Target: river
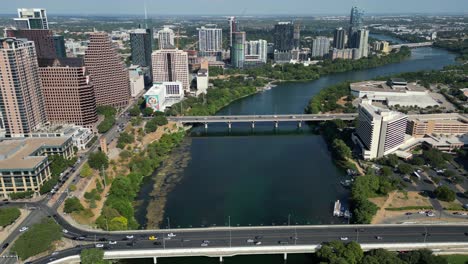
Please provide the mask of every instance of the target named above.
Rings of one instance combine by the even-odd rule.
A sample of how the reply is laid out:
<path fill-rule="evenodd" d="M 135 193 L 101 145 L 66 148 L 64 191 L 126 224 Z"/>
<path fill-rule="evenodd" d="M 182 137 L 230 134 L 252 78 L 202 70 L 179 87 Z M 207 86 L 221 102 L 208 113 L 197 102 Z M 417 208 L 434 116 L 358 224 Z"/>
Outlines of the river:
<path fill-rule="evenodd" d="M 339 185 L 345 173 L 334 165 L 322 136 L 317 135 L 308 127 L 298 130 L 294 124 L 281 124 L 276 132 L 271 124 L 257 125 L 253 132 L 248 125 L 234 124 L 229 134 L 226 125 L 210 125 L 207 131 L 200 127 L 191 130 L 190 160 L 182 172 L 182 179 L 168 195 L 163 227 L 191 227 L 227 225 L 228 216 L 231 220 L 231 225 L 282 225 L 288 222 L 292 224 L 333 224 L 342 221 L 331 217 L 332 202 L 337 199 L 347 200 L 348 191 Z M 283 83 L 272 89 L 237 101 L 220 111 L 219 114 L 301 114 L 309 99 L 324 88 L 348 80 L 357 81 L 404 72 L 438 69 L 455 62 L 455 55 L 443 50 L 427 47 L 413 50 L 410 58 L 402 62 L 372 69 L 329 75 L 314 81 L 295 83 Z M 263 256 L 259 257 L 240 257 L 226 258 L 224 263 L 283 263 L 281 256 Z M 191 258 L 187 259 L 161 259 L 159 263 L 218 263 L 217 259 Z M 300 264 L 310 263 L 306 255 L 299 255 L 289 259 L 288 263 Z M 147 193 L 141 192 L 140 197 L 144 200 Z M 394 43 L 399 41 L 385 36 Z M 139 222 L 144 221 L 140 212 Z"/>

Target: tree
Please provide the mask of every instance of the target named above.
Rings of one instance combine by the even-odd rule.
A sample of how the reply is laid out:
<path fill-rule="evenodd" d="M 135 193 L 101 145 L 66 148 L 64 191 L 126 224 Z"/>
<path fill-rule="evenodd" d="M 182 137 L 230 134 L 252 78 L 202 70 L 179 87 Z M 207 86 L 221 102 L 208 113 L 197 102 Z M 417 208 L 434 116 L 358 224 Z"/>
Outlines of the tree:
<path fill-rule="evenodd" d="M 370 224 L 374 215 L 375 215 L 378 209 L 378 208 L 375 204 L 364 198 L 361 198 L 357 200 L 353 200 L 353 208 L 354 206 L 353 215 L 353 219 L 354 223 L 361 224 Z"/>
<path fill-rule="evenodd" d="M 83 210 L 84 208 L 77 197 L 73 197 L 65 200 L 64 208 L 64 212 L 67 213 L 77 212 Z"/>
<path fill-rule="evenodd" d="M 149 117 L 147 116 L 152 116 L 154 111 L 153 110 L 151 107 L 146 107 L 145 109 L 144 107 L 143 114 L 143 115 Z"/>
<path fill-rule="evenodd" d="M 158 127 L 155 121 L 153 120 L 155 119 L 150 119 L 152 120 L 147 121 L 145 125 L 145 132 L 147 133 L 151 133 L 156 131 Z"/>
<path fill-rule="evenodd" d="M 161 115 L 160 115 L 153 117 L 154 122 L 159 126 L 163 126 L 169 123 L 168 122 L 168 121 L 166 117 Z"/>
<path fill-rule="evenodd" d="M 134 136 L 126 132 L 122 132 L 118 138 L 117 147 L 122 149 L 125 148 L 126 145 L 134 142 L 135 140 Z"/>
<path fill-rule="evenodd" d="M 393 173 L 391 168 L 387 166 L 385 166 L 381 168 L 380 172 L 382 176 L 387 177 L 391 176 Z"/>
<path fill-rule="evenodd" d="M 397 166 L 399 162 L 398 158 L 395 154 L 391 154 L 387 156 L 386 161 L 387 165 L 392 167 L 396 167 Z"/>
<path fill-rule="evenodd" d="M 90 167 L 97 170 L 101 170 L 102 168 L 107 169 L 109 164 L 109 162 L 108 158 L 106 154 L 100 151 L 96 152 L 94 152 L 90 154 L 88 159 L 88 163 Z"/>
<path fill-rule="evenodd" d="M 384 249 L 376 249 L 369 251 L 363 259 L 361 264 L 405 264 L 407 263 L 398 258 L 398 255 L 392 252 L 388 251 Z"/>
<path fill-rule="evenodd" d="M 406 174 L 411 174 L 413 171 L 413 169 L 411 165 L 406 163 L 401 163 L 403 164 L 398 165 L 398 171 L 399 169 L 400 173 L 404 174 L 408 175 Z"/>
<path fill-rule="evenodd" d="M 431 149 L 423 151 L 423 157 L 426 161 L 428 163 L 432 166 L 434 167 L 443 168 L 446 166 L 446 161 L 442 152 L 436 149 L 431 148 Z"/>
<path fill-rule="evenodd" d="M 338 157 L 342 160 L 347 160 L 345 159 L 351 158 L 351 149 L 347 146 L 343 140 L 339 139 L 335 139 L 333 142 L 332 147 L 333 151 L 337 157 Z"/>
<path fill-rule="evenodd" d="M 420 157 L 415 157 L 411 160 L 411 164 L 415 165 L 416 166 L 420 166 L 424 165 L 424 159 Z"/>
<path fill-rule="evenodd" d="M 104 257 L 104 251 L 101 249 L 96 248 L 92 248 L 90 249 L 83 249 L 80 254 L 80 256 L 81 264 L 107 264 L 112 262 L 103 259 Z"/>
<path fill-rule="evenodd" d="M 134 105 L 129 111 L 129 115 L 134 117 L 139 116 L 141 112 L 139 107 L 138 105 Z"/>
<path fill-rule="evenodd" d="M 109 224 L 109 229 L 110 231 L 121 230 L 127 230 L 128 228 L 128 221 L 126 217 L 120 216 L 121 217 L 116 217 L 111 220 Z"/>
<path fill-rule="evenodd" d="M 445 186 L 440 186 L 435 189 L 434 193 L 438 199 L 442 201 L 451 202 L 455 200 L 456 196 L 455 192 L 450 189 L 447 186 L 443 185 Z"/>
<path fill-rule="evenodd" d="M 92 176 L 93 172 L 89 164 L 88 163 L 87 161 L 82 167 L 80 172 L 80 176 L 84 178 L 87 177 L 85 178 Z"/>
<path fill-rule="evenodd" d="M 404 253 L 399 254 L 399 258 L 409 264 L 448 264 L 447 259 L 444 258 L 440 256 L 437 256 L 433 255 L 431 251 L 426 249 L 422 249 L 422 250 L 411 251 Z"/>
<path fill-rule="evenodd" d="M 360 263 L 362 259 L 364 254 L 359 244 L 355 242 L 351 242 L 347 244 L 345 244 L 339 241 L 331 241 L 333 242 L 324 243 L 321 248 L 317 251 L 316 255 L 322 262 L 335 263 L 341 263 L 356 264 Z"/>

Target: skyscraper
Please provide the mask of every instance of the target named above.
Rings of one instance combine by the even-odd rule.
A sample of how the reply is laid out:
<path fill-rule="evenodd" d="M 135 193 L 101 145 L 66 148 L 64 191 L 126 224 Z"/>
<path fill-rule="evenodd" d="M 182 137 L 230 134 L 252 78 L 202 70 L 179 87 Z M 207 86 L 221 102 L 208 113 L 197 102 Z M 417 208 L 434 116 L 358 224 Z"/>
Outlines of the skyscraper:
<path fill-rule="evenodd" d="M 17 28 L 20 29 L 49 29 L 47 17 L 45 9 L 37 8 L 20 8 L 16 11 L 18 11 L 18 18 L 14 18 L 15 23 Z"/>
<path fill-rule="evenodd" d="M 159 45 L 159 49 L 172 49 L 175 47 L 174 40 L 174 31 L 168 26 L 164 26 L 163 29 L 158 31 L 158 37 Z"/>
<path fill-rule="evenodd" d="M 39 69 L 45 105 L 45 110 L 49 121 L 53 123 L 70 123 L 91 128 L 93 128 L 98 120 L 96 105 L 95 92 L 82 58 L 61 58 L 59 59 L 39 59 Z"/>
<path fill-rule="evenodd" d="M 37 58 L 53 58 L 57 57 L 56 51 L 54 43 L 54 38 L 53 34 L 51 30 L 41 29 L 23 29 L 17 30 L 7 29 L 6 32 L 7 37 L 24 38 L 34 42 Z"/>
<path fill-rule="evenodd" d="M 353 136 L 353 141 L 361 147 L 364 159 L 372 159 L 382 157 L 396 150 L 404 141 L 407 122 L 407 116 L 401 113 L 384 109 L 371 105 L 370 100 L 364 100 L 359 106 L 358 110 L 359 114 L 356 132 Z"/>
<path fill-rule="evenodd" d="M 360 57 L 367 57 L 368 55 L 368 44 L 369 30 L 365 29 L 360 29 L 355 33 L 356 37 L 356 47 L 359 51 Z"/>
<path fill-rule="evenodd" d="M 57 58 L 64 58 L 66 57 L 66 53 L 65 42 L 64 37 L 61 35 L 53 35 L 53 39 L 56 55 Z"/>
<path fill-rule="evenodd" d="M 130 43 L 132 59 L 132 64 L 139 65 L 143 67 L 151 67 L 152 41 L 152 35 L 150 29 L 137 29 L 130 32 Z"/>
<path fill-rule="evenodd" d="M 235 68 L 242 68 L 244 67 L 245 55 L 245 45 L 246 33 L 244 32 L 234 32 L 233 35 L 233 45 L 231 49 L 231 65 Z"/>
<path fill-rule="evenodd" d="M 211 28 L 201 27 L 199 30 L 199 51 L 206 52 L 217 52 L 222 51 L 222 29 L 220 28 Z"/>
<path fill-rule="evenodd" d="M 188 53 L 181 50 L 175 49 L 165 49 L 163 50 L 158 50 L 152 53 L 153 71 L 153 82 L 174 82 L 178 81 L 181 82 L 185 91 L 190 91 L 190 84 L 188 64 Z"/>
<path fill-rule="evenodd" d="M 357 34 L 356 36 L 357 31 L 363 27 L 363 18 L 364 14 L 363 10 L 362 10 L 357 7 L 352 7 L 350 17 L 350 22 L 348 34 L 348 47 L 353 48 L 358 48 L 356 43 L 357 39 Z"/>
<path fill-rule="evenodd" d="M 291 51 L 294 47 L 294 25 L 290 22 L 280 22 L 274 26 L 274 45 L 275 49 L 281 52 L 287 51 Z"/>
<path fill-rule="evenodd" d="M 299 49 L 300 47 L 300 24 L 294 24 L 294 34 L 293 41 L 294 49 Z"/>
<path fill-rule="evenodd" d="M 84 59 L 85 65 L 88 69 L 95 89 L 96 99 L 96 103 L 98 106 L 107 105 L 117 107 L 124 107 L 128 104 L 130 96 L 130 88 L 128 71 L 126 69 L 117 51 L 113 45 L 107 33 L 98 32 L 90 33 L 88 48 L 85 53 Z"/>
<path fill-rule="evenodd" d="M 329 53 L 330 45 L 330 41 L 327 37 L 319 36 L 315 38 L 314 38 L 312 42 L 311 56 L 314 57 L 322 57 L 327 54 Z"/>
<path fill-rule="evenodd" d="M 238 26 L 237 22 L 236 17 L 233 16 L 228 18 L 229 26 L 229 47 L 232 47 L 233 43 L 233 33 L 238 31 Z"/>
<path fill-rule="evenodd" d="M 346 40 L 346 33 L 344 29 L 342 28 L 336 28 L 334 32 L 333 43 L 333 47 L 337 49 L 343 49 L 345 48 Z"/>
<path fill-rule="evenodd" d="M 266 63 L 267 61 L 267 40 L 263 40 L 259 39 L 261 40 L 247 41 L 246 44 L 246 49 L 245 54 L 248 55 L 258 55 L 258 59 L 262 62 Z"/>
<path fill-rule="evenodd" d="M 44 105 L 44 101 L 39 74 L 37 58 L 33 42 L 22 39 L 8 38 L 1 38 L 0 43 L 0 81 L 0 134 L 7 137 L 21 137 L 26 136 L 42 124 L 47 121 Z"/>

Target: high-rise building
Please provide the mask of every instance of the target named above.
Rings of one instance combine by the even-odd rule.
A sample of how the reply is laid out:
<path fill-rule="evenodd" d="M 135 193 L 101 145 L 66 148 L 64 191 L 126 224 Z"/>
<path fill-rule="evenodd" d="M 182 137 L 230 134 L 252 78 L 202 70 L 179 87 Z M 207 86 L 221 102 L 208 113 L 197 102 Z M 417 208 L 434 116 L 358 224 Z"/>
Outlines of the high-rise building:
<path fill-rule="evenodd" d="M 234 32 L 233 35 L 233 45 L 231 49 L 231 65 L 235 68 L 242 68 L 244 67 L 245 55 L 245 47 L 246 33 L 244 32 Z"/>
<path fill-rule="evenodd" d="M 229 26 L 229 47 L 232 47 L 233 43 L 233 33 L 238 31 L 238 26 L 237 22 L 236 17 L 233 16 L 228 18 Z"/>
<path fill-rule="evenodd" d="M 88 47 L 85 53 L 84 60 L 86 66 L 90 74 L 92 82 L 94 86 L 96 98 L 96 103 L 98 106 L 107 105 L 117 107 L 124 107 L 128 105 L 130 95 L 129 74 L 116 49 L 113 45 L 107 33 L 97 32 L 90 33 Z"/>
<path fill-rule="evenodd" d="M 201 27 L 199 30 L 199 51 L 204 52 L 217 52 L 222 51 L 222 29 L 220 28 L 211 28 Z"/>
<path fill-rule="evenodd" d="M 376 51 L 380 51 L 384 53 L 389 53 L 391 50 L 389 43 L 390 42 L 384 41 L 375 41 L 373 44 L 373 49 Z"/>
<path fill-rule="evenodd" d="M 364 100 L 359 106 L 358 113 L 359 111 L 358 123 L 356 128 L 356 132 L 353 136 L 353 141 L 361 147 L 363 159 L 373 159 L 382 157 L 397 150 L 398 148 L 404 141 L 407 122 L 407 116 L 401 113 L 384 109 L 371 105 L 370 100 Z"/>
<path fill-rule="evenodd" d="M 290 22 L 280 22 L 274 26 L 274 45 L 275 49 L 281 52 L 288 51 L 290 51 L 295 48 L 294 43 L 294 35 L 295 30 L 294 29 L 294 25 Z"/>
<path fill-rule="evenodd" d="M 53 38 L 54 45 L 57 59 L 58 58 L 65 58 L 66 56 L 66 52 L 64 36 L 60 35 L 54 35 Z"/>
<path fill-rule="evenodd" d="M 132 59 L 132 63 L 135 65 L 139 65 L 143 67 L 151 67 L 152 41 L 152 34 L 150 29 L 135 29 L 130 34 L 130 43 Z"/>
<path fill-rule="evenodd" d="M 357 7 L 352 7 L 351 12 L 350 18 L 350 22 L 348 34 L 348 47 L 353 48 L 358 48 L 356 43 L 357 41 L 358 36 L 356 35 L 357 31 L 363 27 L 363 18 L 364 14 L 363 10 L 362 10 Z"/>
<path fill-rule="evenodd" d="M 333 43 L 333 47 L 337 49 L 344 49 L 346 44 L 346 33 L 344 29 L 342 28 L 336 28 L 334 32 Z"/>
<path fill-rule="evenodd" d="M 346 48 L 348 49 L 331 49 L 329 55 L 332 60 L 339 59 L 346 59 L 344 60 L 351 59 L 359 59 L 360 57 L 360 53 L 358 49 L 350 49 Z"/>
<path fill-rule="evenodd" d="M 294 28 L 293 41 L 294 49 L 299 49 L 300 47 L 300 24 L 294 24 Z"/>
<path fill-rule="evenodd" d="M 93 128 L 98 120 L 94 88 L 82 59 L 80 58 L 61 58 L 59 59 L 39 59 L 39 72 L 41 80 L 46 112 L 49 121 L 53 123 L 68 123 Z"/>
<path fill-rule="evenodd" d="M 158 31 L 158 35 L 159 49 L 172 49 L 175 47 L 174 40 L 174 31 L 168 26 L 164 26 L 163 29 Z"/>
<path fill-rule="evenodd" d="M 190 83 L 188 65 L 188 56 L 187 52 L 181 50 L 175 49 L 156 50 L 152 55 L 153 67 L 153 76 L 154 82 L 181 82 L 185 91 L 190 91 Z"/>
<path fill-rule="evenodd" d="M 248 55 L 258 55 L 258 60 L 264 63 L 268 62 L 267 61 L 267 41 L 265 40 L 260 40 L 247 41 L 246 43 L 246 47 L 245 54 Z"/>
<path fill-rule="evenodd" d="M 20 8 L 16 11 L 18 11 L 18 18 L 14 18 L 16 28 L 21 29 L 49 29 L 47 17 L 45 9 L 37 8 Z"/>
<path fill-rule="evenodd" d="M 365 29 L 360 29 L 355 33 L 356 39 L 356 47 L 359 51 L 359 58 L 366 57 L 368 56 L 368 48 L 369 50 L 368 44 L 369 30 Z"/>
<path fill-rule="evenodd" d="M 323 56 L 328 54 L 329 53 L 330 45 L 330 41 L 328 37 L 319 36 L 315 38 L 314 38 L 312 42 L 311 56 L 314 57 L 323 57 Z"/>
<path fill-rule="evenodd" d="M 20 137 L 27 136 L 47 120 L 46 115 L 38 67 L 37 57 L 34 45 L 34 42 L 22 39 L 8 38 L 4 38 L 0 40 L 0 89 L 0 132 L 1 136 L 12 137 Z"/>
<path fill-rule="evenodd" d="M 152 40 L 153 38 L 151 29 L 136 29 L 130 33 L 130 41 L 132 60 L 132 64 L 147 68 L 147 73 L 145 76 L 146 83 L 150 83 L 152 80 L 152 63 L 151 59 L 152 49 Z"/>
<path fill-rule="evenodd" d="M 57 57 L 54 42 L 54 38 L 53 34 L 51 30 L 41 29 L 23 29 L 17 30 L 11 29 L 7 29 L 6 32 L 7 37 L 24 38 L 34 42 L 36 53 L 39 58 L 53 58 Z"/>

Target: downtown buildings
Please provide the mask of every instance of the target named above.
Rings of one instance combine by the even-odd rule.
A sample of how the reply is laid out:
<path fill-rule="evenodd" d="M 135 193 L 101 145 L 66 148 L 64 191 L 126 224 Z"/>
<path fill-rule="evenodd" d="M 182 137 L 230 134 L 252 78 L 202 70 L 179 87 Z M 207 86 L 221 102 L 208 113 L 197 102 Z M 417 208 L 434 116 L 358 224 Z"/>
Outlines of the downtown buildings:
<path fill-rule="evenodd" d="M 36 53 L 33 42 L 22 39 L 8 38 L 0 39 L 0 72 L 0 137 L 23 137 L 28 135 L 41 125 L 47 121 L 41 82 L 39 76 L 39 67 Z"/>
<path fill-rule="evenodd" d="M 159 49 L 171 49 L 175 47 L 174 38 L 174 31 L 168 26 L 164 26 L 163 29 L 162 29 L 158 31 L 158 35 Z"/>
<path fill-rule="evenodd" d="M 130 42 L 132 61 L 133 64 L 141 66 L 145 71 L 145 83 L 152 83 L 152 60 L 151 56 L 152 52 L 152 41 L 153 37 L 151 29 L 137 29 L 130 32 Z"/>
<path fill-rule="evenodd" d="M 124 107 L 128 105 L 130 97 L 130 93 L 129 74 L 112 43 L 107 33 L 97 32 L 92 32 L 89 37 L 90 41 L 84 57 L 84 62 L 91 76 L 94 87 L 96 100 L 96 105 L 101 106 L 106 105 L 116 107 Z"/>
<path fill-rule="evenodd" d="M 322 57 L 329 53 L 330 45 L 330 41 L 328 38 L 328 37 L 319 36 L 315 38 L 312 41 L 311 57 L 313 58 L 318 57 Z"/>
<path fill-rule="evenodd" d="M 233 35 L 233 43 L 231 49 L 231 63 L 232 67 L 237 68 L 242 68 L 244 67 L 245 57 L 245 49 L 246 33 L 244 32 L 234 32 Z"/>
<path fill-rule="evenodd" d="M 17 10 L 18 12 L 18 18 L 14 18 L 16 28 L 21 29 L 49 29 L 46 11 L 45 9 L 37 8 L 21 8 Z"/>
<path fill-rule="evenodd" d="M 190 79 L 188 65 L 188 56 L 187 52 L 181 50 L 175 49 L 164 49 L 152 52 L 153 70 L 153 80 L 155 83 L 170 82 L 174 82 L 178 81 L 182 83 L 183 89 L 188 92 L 190 91 Z"/>
<path fill-rule="evenodd" d="M 274 60 L 277 62 L 289 62 L 293 57 L 292 51 L 295 47 L 296 41 L 295 43 L 294 37 L 298 34 L 295 34 L 295 28 L 293 22 L 280 22 L 274 26 L 274 31 L 273 35 L 274 41 Z"/>

